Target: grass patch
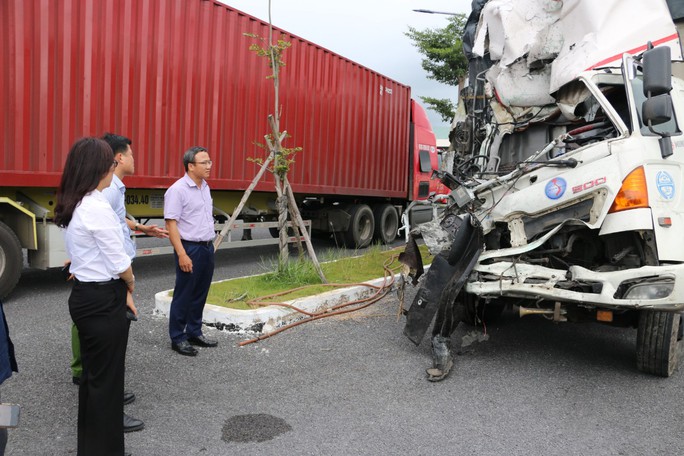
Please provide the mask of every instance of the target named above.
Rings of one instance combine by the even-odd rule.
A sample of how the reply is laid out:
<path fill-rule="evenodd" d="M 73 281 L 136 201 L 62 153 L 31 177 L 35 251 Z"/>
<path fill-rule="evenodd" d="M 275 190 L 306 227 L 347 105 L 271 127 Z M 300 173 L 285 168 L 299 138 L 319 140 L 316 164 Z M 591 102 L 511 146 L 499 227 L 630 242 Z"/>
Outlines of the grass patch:
<path fill-rule="evenodd" d="M 256 276 L 238 278 L 212 284 L 210 288 L 207 303 L 236 309 L 251 309 L 247 301 L 309 285 L 318 285 L 292 292 L 274 299 L 284 301 L 317 294 L 331 290 L 331 287 L 323 286 L 310 260 L 295 259 L 290 261 L 287 267 L 281 271 L 271 272 Z M 350 285 L 375 279 L 383 276 L 383 263 L 393 256 L 398 256 L 404 247 L 384 251 L 380 246 L 374 246 L 362 255 L 351 257 L 340 251 L 333 252 L 321 263 L 321 267 L 329 283 Z M 424 264 L 429 264 L 433 260 L 424 244 L 420 249 Z M 395 274 L 401 270 L 401 264 L 396 260 L 389 266 Z M 272 271 L 277 270 L 277 263 L 264 265 L 264 269 Z"/>

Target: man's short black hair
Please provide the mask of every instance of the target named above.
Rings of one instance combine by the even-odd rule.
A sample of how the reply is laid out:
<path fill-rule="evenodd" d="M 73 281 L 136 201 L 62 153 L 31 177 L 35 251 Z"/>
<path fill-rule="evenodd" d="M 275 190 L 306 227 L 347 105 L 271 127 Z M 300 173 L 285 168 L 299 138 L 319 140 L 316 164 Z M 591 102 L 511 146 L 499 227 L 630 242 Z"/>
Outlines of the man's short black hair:
<path fill-rule="evenodd" d="M 111 133 L 105 133 L 101 138 L 109 144 L 112 149 L 115 157 L 117 153 L 126 153 L 129 147 L 132 143 L 131 139 L 123 136 Z"/>
<path fill-rule="evenodd" d="M 183 158 L 183 163 L 186 173 L 188 170 L 188 166 L 190 163 L 194 163 L 195 156 L 201 152 L 207 152 L 206 148 L 199 146 L 193 146 L 184 153 Z"/>

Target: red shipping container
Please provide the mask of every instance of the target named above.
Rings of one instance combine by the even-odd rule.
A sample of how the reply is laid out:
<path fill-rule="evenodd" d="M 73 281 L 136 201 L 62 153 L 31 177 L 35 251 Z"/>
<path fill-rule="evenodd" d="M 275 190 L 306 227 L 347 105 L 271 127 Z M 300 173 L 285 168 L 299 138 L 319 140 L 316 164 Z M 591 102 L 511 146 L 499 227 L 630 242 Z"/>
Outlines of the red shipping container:
<path fill-rule="evenodd" d="M 266 116 L 274 111 L 274 92 L 267 61 L 248 49 L 253 40 L 245 32 L 268 38 L 269 24 L 213 0 L 4 0 L 0 2 L 0 87 L 2 139 L 0 154 L 0 182 L 2 186 L 57 187 L 68 148 L 77 138 L 112 131 L 132 138 L 136 159 L 136 175 L 126 178 L 128 188 L 166 188 L 183 174 L 182 153 L 193 144 L 206 147 L 215 163 L 209 185 L 215 190 L 245 190 L 259 168 L 247 158 L 267 155 L 253 144 L 269 132 Z M 286 147 L 302 146 L 289 178 L 297 193 L 408 197 L 410 88 L 301 38 L 276 28 L 275 36 L 292 44 L 285 52 L 280 87 L 282 110 L 281 128 L 292 136 L 284 142 Z M 270 176 L 257 185 L 257 190 L 274 191 Z"/>

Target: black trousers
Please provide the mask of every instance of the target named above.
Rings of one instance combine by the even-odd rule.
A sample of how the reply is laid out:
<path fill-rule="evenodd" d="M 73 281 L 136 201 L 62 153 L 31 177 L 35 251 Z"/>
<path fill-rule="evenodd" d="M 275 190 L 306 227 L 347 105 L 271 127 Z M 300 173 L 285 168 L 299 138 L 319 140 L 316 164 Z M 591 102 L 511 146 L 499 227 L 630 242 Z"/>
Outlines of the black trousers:
<path fill-rule="evenodd" d="M 126 349 L 130 322 L 126 317 L 126 297 L 127 289 L 123 281 L 118 280 L 103 284 L 76 282 L 69 299 L 69 311 L 80 335 L 83 370 L 80 382 L 78 416 L 78 439 L 77 452 L 78 456 L 120 456 L 124 454 L 123 419 L 123 399 Z"/>
<path fill-rule="evenodd" d="M 182 272 L 178 263 L 178 256 L 174 251 L 174 258 L 176 262 L 176 278 L 174 291 L 169 314 L 169 333 L 171 341 L 177 344 L 191 337 L 198 337 L 202 335 L 202 322 L 203 312 L 211 283 L 214 269 L 214 252 L 212 243 L 197 243 L 182 241 L 184 249 L 193 262 L 193 273 Z"/>

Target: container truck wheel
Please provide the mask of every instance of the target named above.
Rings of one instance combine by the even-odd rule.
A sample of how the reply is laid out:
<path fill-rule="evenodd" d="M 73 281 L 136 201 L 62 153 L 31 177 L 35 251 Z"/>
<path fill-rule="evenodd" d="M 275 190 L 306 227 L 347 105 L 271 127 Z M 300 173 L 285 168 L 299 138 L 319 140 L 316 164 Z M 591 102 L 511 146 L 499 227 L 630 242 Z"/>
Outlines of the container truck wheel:
<path fill-rule="evenodd" d="M 372 240 L 375 226 L 373 213 L 368 205 L 353 205 L 349 208 L 350 216 L 349 226 L 344 235 L 344 242 L 347 248 L 363 248 L 369 245 Z"/>
<path fill-rule="evenodd" d="M 19 240 L 12 230 L 5 224 L 0 221 L 0 300 L 8 295 L 15 287 L 19 279 L 23 265 L 23 258 L 21 246 Z"/>
<path fill-rule="evenodd" d="M 373 211 L 375 222 L 374 239 L 378 240 L 385 244 L 391 244 L 396 239 L 399 222 L 397 211 L 391 204 L 383 204 L 375 207 Z"/>
<path fill-rule="evenodd" d="M 637 350 L 636 354 L 637 368 L 641 371 L 658 376 L 669 377 L 674 371 L 677 365 L 678 351 L 677 337 L 681 320 L 681 315 L 669 312 L 644 310 L 640 311 L 637 336 Z"/>

